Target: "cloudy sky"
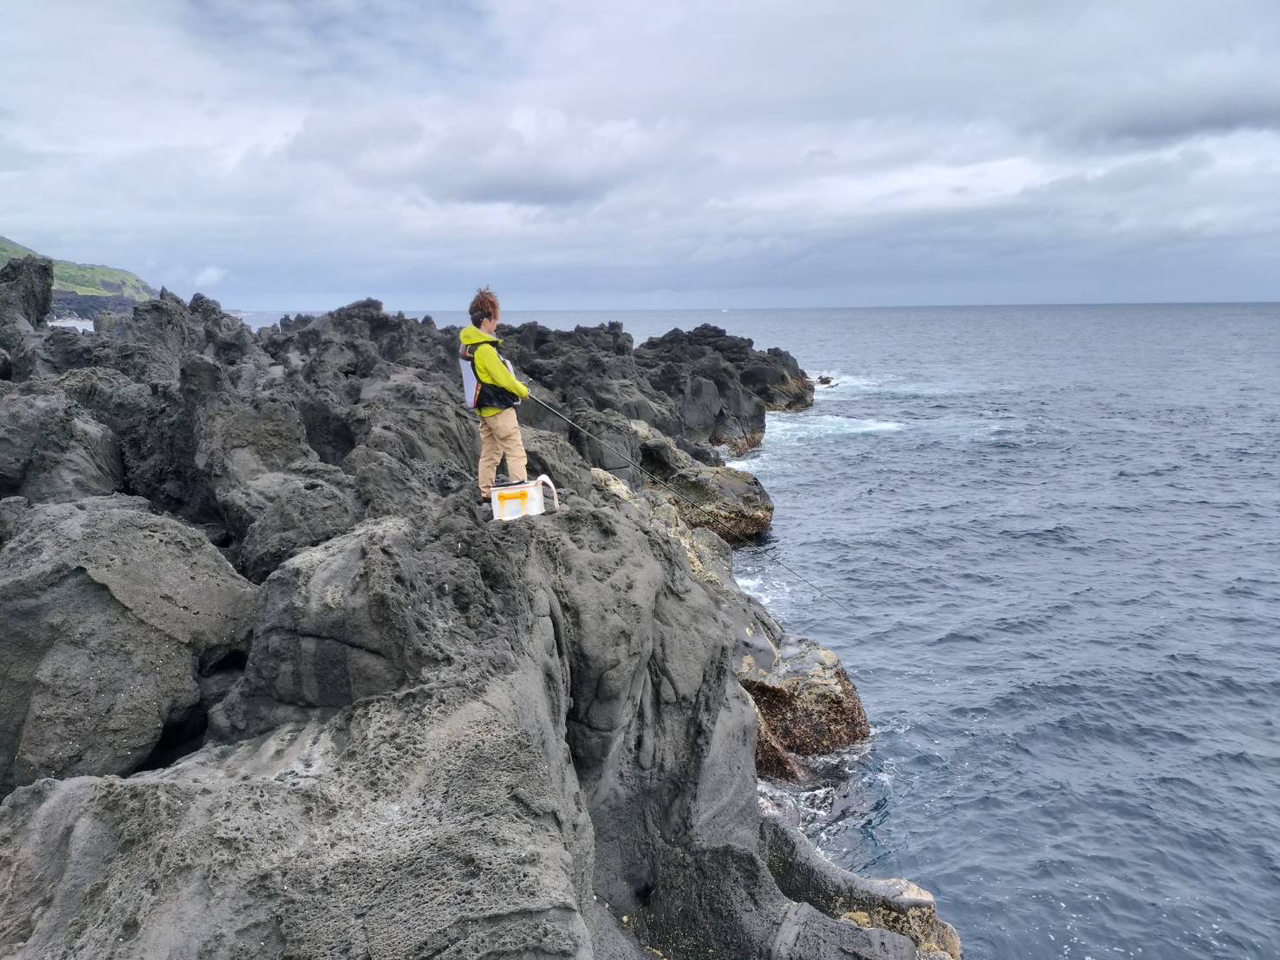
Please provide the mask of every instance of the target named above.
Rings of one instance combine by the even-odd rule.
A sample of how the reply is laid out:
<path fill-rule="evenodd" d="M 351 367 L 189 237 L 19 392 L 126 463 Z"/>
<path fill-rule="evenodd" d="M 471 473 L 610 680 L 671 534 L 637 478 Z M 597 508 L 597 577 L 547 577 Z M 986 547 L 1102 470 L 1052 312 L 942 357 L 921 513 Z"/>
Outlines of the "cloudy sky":
<path fill-rule="evenodd" d="M 371 294 L 403 309 L 462 307 L 477 284 L 490 283 L 513 309 L 1280 299 L 1280 7 L 1275 0 L 793 0 L 768 4 L 751 0 L 494 0 L 46 0 L 8 5 L 0 83 L 0 233 L 54 256 L 123 266 L 185 295 L 200 289 L 233 308 L 324 308 Z"/>

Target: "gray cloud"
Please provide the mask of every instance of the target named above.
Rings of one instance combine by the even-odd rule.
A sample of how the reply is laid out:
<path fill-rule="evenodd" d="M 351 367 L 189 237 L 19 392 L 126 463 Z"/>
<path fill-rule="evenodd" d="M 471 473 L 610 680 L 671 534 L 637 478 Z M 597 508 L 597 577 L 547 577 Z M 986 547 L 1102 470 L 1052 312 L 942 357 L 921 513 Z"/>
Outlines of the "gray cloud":
<path fill-rule="evenodd" d="M 18 37 L 0 70 L 9 99 L 0 140 L 0 191 L 6 199 L 0 233 L 68 258 L 121 263 L 186 293 L 217 264 L 217 292 L 227 302 L 248 307 L 315 307 L 374 293 L 402 306 L 448 304 L 488 281 L 531 306 L 891 302 L 1280 297 L 1273 262 L 1280 247 L 1280 75 L 1271 64 L 1280 39 L 1280 13 L 1269 0 L 1185 4 L 926 0 L 902 7 L 817 0 L 784 8 L 776 3 L 509 1 L 428 5 L 402 0 L 130 1 L 103 7 L 54 0 L 9 11 L 7 28 Z M 47 46 L 21 39 L 58 34 L 52 61 Z"/>

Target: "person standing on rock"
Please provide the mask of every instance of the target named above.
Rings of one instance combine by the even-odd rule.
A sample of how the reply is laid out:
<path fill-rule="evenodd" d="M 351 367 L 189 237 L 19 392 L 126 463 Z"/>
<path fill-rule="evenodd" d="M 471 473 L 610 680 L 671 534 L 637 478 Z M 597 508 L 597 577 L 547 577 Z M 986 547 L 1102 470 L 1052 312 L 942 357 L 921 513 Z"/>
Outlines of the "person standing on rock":
<path fill-rule="evenodd" d="M 483 496 L 488 497 L 495 480 L 498 464 L 505 455 L 509 481 L 520 482 L 527 480 L 526 457 L 515 408 L 521 400 L 529 396 L 529 388 L 516 379 L 508 363 L 499 356 L 496 348 L 503 342 L 494 336 L 500 320 L 499 298 L 486 287 L 478 290 L 469 307 L 471 325 L 463 328 L 460 334 L 460 358 L 470 362 L 476 381 L 476 393 L 473 404 L 480 418 L 481 450 L 478 469 L 479 488 Z"/>

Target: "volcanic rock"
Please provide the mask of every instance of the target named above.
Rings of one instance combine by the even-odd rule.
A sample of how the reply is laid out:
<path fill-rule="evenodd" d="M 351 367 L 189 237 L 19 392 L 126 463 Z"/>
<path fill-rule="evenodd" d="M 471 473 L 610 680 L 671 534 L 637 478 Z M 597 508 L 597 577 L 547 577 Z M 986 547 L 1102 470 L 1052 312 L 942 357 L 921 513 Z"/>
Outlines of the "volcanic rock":
<path fill-rule="evenodd" d="M 12 351 L 18 341 L 17 334 L 21 331 L 29 332 L 45 326 L 51 306 L 53 281 L 53 262 L 48 259 L 30 255 L 21 259 L 12 259 L 0 268 L 0 346 Z"/>
<path fill-rule="evenodd" d="M 792 355 L 774 346 L 763 353 L 753 352 L 739 369 L 739 375 L 743 384 L 765 403 L 767 409 L 773 411 L 789 411 L 806 409 L 812 405 L 814 397 L 814 384 L 806 375 Z"/>
<path fill-rule="evenodd" d="M 126 774 L 137 768 L 159 743 L 167 725 L 181 727 L 200 700 L 199 671 L 243 644 L 254 591 L 200 534 L 171 519 L 152 515 L 146 502 L 138 498 L 92 497 L 70 503 L 36 507 L 6 518 L 6 539 L 0 553 L 0 608 L 5 614 L 5 639 L 0 656 L 0 794 L 43 777 Z"/>
<path fill-rule="evenodd" d="M 738 679 L 756 704 L 765 733 L 757 742 L 757 766 L 764 775 L 787 780 L 807 780 L 803 764 L 795 763 L 792 754 L 802 757 L 828 754 L 868 739 L 872 731 L 857 691 L 836 654 L 813 644 L 792 645 L 784 649 L 772 669 L 764 668 L 752 658 L 745 658 L 739 668 Z"/>
<path fill-rule="evenodd" d="M 354 487 L 349 477 L 336 467 L 308 464 L 299 474 L 269 474 L 257 479 L 254 484 L 270 486 L 270 500 L 250 526 L 239 548 L 238 567 L 251 581 L 260 582 L 285 561 L 307 547 L 323 543 L 346 532 L 360 518 Z"/>
<path fill-rule="evenodd" d="M 52 351 L 24 385 L 0 380 L 0 402 L 15 411 L 5 490 L 25 494 L 0 501 L 0 611 L 13 629 L 0 653 L 0 747 L 8 795 L 0 811 L 0 955 L 26 958 L 549 956 L 631 960 L 647 956 L 908 958 L 941 944 L 931 904 L 904 886 L 875 887 L 788 849 L 757 808 L 757 714 L 734 665 L 750 663 L 780 688 L 792 714 L 819 704 L 823 745 L 853 722 L 821 696 L 792 686 L 778 652 L 783 630 L 734 584 L 730 546 L 628 462 L 646 460 L 670 482 L 702 477 L 708 508 L 749 521 L 755 489 L 747 476 L 713 468 L 716 445 L 757 443 L 766 406 L 805 401 L 786 362 L 712 327 L 635 350 L 620 327 L 559 333 L 528 325 L 508 334 L 520 375 L 578 427 L 530 401 L 520 408 L 533 469 L 548 472 L 566 495 L 559 512 L 512 523 L 490 523 L 475 494 L 476 422 L 461 401 L 456 332 L 361 301 L 320 317 L 294 317 L 255 335 L 206 297 L 185 304 L 167 292 L 124 318 L 100 317 L 82 355 Z M 20 350 L 48 344 L 10 299 L 0 329 Z M 814 746 L 761 709 L 783 756 Z M 33 437 L 45 429 L 72 451 L 47 470 Z M 84 495 L 122 487 L 146 499 Z M 24 497 L 75 500 L 32 507 Z"/>
<path fill-rule="evenodd" d="M 727 335 L 723 329 L 707 324 L 688 331 L 675 330 L 642 344 L 635 352 L 636 364 L 644 371 L 653 387 L 672 397 L 679 412 L 679 427 L 664 431 L 725 446 L 738 455 L 759 445 L 764 433 L 766 409 L 799 409 L 812 404 L 813 389 L 789 354 L 775 348 L 767 353 L 756 351 L 749 339 Z"/>
<path fill-rule="evenodd" d="M 19 381 L 27 380 L 38 376 L 55 376 L 70 370 L 92 366 L 103 358 L 103 348 L 95 335 L 64 327 L 43 327 L 23 339 L 23 343 L 14 350 L 12 360 L 12 379 Z"/>
<path fill-rule="evenodd" d="M 631 426 L 641 438 L 640 451 L 644 468 L 662 482 L 660 489 L 662 496 L 668 496 L 686 525 L 710 529 L 734 545 L 767 531 L 771 524 L 774 510 L 770 497 L 756 478 L 747 472 L 723 466 L 713 467 L 700 464 L 682 450 L 670 439 L 642 422 L 636 421 Z"/>
<path fill-rule="evenodd" d="M 115 316 L 129 316 L 137 303 L 135 299 L 121 295 L 104 295 L 82 294 L 67 290 L 57 290 L 52 295 L 52 311 L 57 318 L 72 318 L 93 321 L 100 317 Z"/>
<path fill-rule="evenodd" d="M 59 388 L 39 380 L 15 386 L 0 396 L 0 497 L 23 496 L 34 502 L 59 502 L 119 491 L 123 486 L 124 472 L 119 441 L 111 429 L 95 420 Z"/>
<path fill-rule="evenodd" d="M 962 960 L 962 945 L 954 927 L 938 918 L 933 895 L 907 880 L 852 877 L 819 854 L 797 829 L 778 817 L 765 815 L 761 820 L 761 838 L 764 854 L 786 896 L 812 904 L 825 912 L 864 928 L 894 931 L 910 939 L 918 947 L 918 960 Z"/>
<path fill-rule="evenodd" d="M 800 409 L 812 403 L 813 388 L 792 356 L 775 348 L 764 352 L 755 350 L 749 339 L 728 335 L 721 328 L 705 325 L 687 333 L 677 330 L 633 348 L 632 339 L 617 322 L 593 328 L 579 327 L 572 331 L 552 331 L 533 323 L 499 331 L 505 338 L 503 350 L 523 373 L 552 392 L 548 397 L 564 408 L 582 402 L 597 410 L 613 411 L 630 420 L 643 421 L 686 444 L 688 452 L 709 463 L 716 462 L 706 444 L 725 445 L 737 454 L 758 445 L 763 434 L 766 409 Z M 527 410 L 528 422 L 543 429 L 564 430 L 553 415 L 535 408 Z M 596 467 L 605 465 L 584 450 L 585 458 Z"/>

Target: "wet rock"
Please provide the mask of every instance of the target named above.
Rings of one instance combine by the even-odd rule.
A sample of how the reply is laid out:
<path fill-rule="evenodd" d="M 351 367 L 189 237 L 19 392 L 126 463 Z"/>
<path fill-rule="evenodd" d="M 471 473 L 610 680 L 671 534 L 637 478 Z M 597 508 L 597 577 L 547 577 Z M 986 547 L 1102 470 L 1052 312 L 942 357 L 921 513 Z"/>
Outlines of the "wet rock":
<path fill-rule="evenodd" d="M 243 644 L 254 591 L 200 534 L 172 520 L 152 515 L 145 500 L 114 496 L 32 508 L 9 516 L 0 561 L 0 610 L 4 610 L 6 635 L 0 656 L 0 794 L 39 778 L 129 773 L 143 763 L 161 739 L 167 725 L 183 723 L 201 698 L 197 678 L 202 658 L 218 656 Z"/>
<path fill-rule="evenodd" d="M 632 427 L 641 439 L 640 449 L 644 470 L 662 483 L 655 485 L 658 493 L 669 500 L 688 526 L 711 530 L 734 546 L 767 530 L 771 524 L 774 510 L 772 502 L 764 488 L 752 474 L 731 468 L 707 466 L 697 462 L 671 440 L 646 424 L 633 420 Z"/>
<path fill-rule="evenodd" d="M 935 957 L 962 960 L 962 945 L 954 928 L 938 918 L 933 896 L 910 881 L 898 879 L 868 879 L 844 871 L 823 857 L 794 826 L 778 816 L 764 816 L 760 823 L 762 844 L 768 864 L 781 889 L 787 896 L 810 903 L 822 911 L 859 927 L 892 931 L 910 940 L 918 953 L 910 954 L 925 960 Z"/>
<path fill-rule="evenodd" d="M 751 658 L 744 658 L 739 667 L 739 680 L 754 702 L 767 731 L 757 744 L 757 765 L 763 775 L 798 781 L 808 778 L 793 775 L 804 766 L 790 763 L 780 752 L 806 757 L 830 753 L 870 738 L 870 725 L 855 687 L 835 653 L 815 645 L 785 647 L 773 669 L 763 669 Z"/>
<path fill-rule="evenodd" d="M 61 389 L 43 382 L 27 382 L 11 389 L 0 397 L 0 497 L 23 496 L 34 502 L 60 502 L 122 490 L 124 471 L 118 439 L 111 429 L 93 418 Z"/>
<path fill-rule="evenodd" d="M 764 488 L 752 474 L 729 467 L 699 467 L 678 472 L 667 477 L 667 486 L 677 495 L 672 501 L 687 524 L 714 531 L 735 546 L 768 530 L 773 518 L 773 504 Z"/>
<path fill-rule="evenodd" d="M 814 386 L 793 356 L 785 351 L 775 347 L 763 352 L 753 352 L 743 364 L 737 367 L 742 384 L 764 402 L 768 410 L 774 411 L 805 410 L 813 404 Z"/>
<path fill-rule="evenodd" d="M 759 777 L 791 783 L 806 783 L 814 779 L 814 774 L 783 743 L 760 709 L 760 704 L 753 699 L 757 718 L 756 770 Z M 752 689 L 747 688 L 749 695 Z"/>

